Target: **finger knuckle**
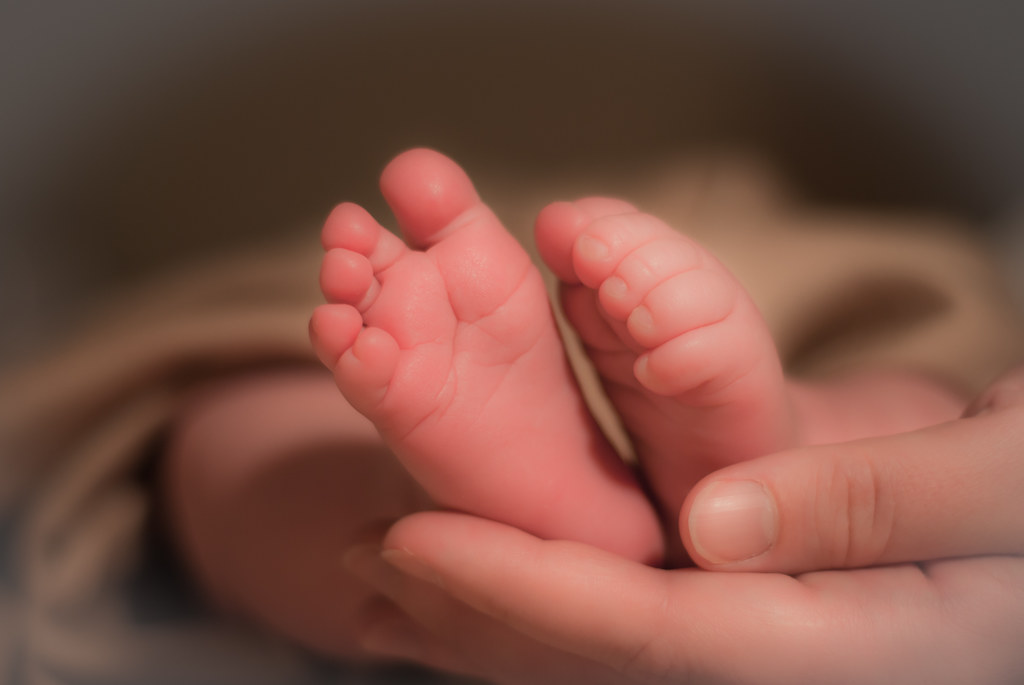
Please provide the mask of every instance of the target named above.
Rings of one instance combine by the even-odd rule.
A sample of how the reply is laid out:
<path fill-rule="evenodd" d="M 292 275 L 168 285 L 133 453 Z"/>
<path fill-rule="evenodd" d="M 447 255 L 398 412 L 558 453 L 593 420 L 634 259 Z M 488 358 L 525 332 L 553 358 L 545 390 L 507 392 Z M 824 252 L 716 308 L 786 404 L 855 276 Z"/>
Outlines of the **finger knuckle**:
<path fill-rule="evenodd" d="M 821 485 L 817 490 L 819 496 L 815 502 L 818 538 L 825 556 L 836 567 L 845 568 L 867 566 L 884 557 L 892 539 L 896 510 L 893 492 L 887 483 L 882 466 L 868 455 L 858 454 L 837 461 L 823 460 L 820 472 Z"/>

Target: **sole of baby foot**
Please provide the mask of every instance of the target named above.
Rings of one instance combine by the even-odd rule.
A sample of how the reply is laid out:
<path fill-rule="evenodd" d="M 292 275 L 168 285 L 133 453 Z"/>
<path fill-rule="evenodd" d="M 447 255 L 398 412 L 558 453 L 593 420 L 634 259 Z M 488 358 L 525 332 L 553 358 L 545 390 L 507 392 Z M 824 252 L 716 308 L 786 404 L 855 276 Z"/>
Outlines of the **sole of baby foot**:
<path fill-rule="evenodd" d="M 768 329 L 754 304 L 734 276 L 703 247 L 659 220 L 615 199 L 591 198 L 572 203 L 557 203 L 540 212 L 535 233 L 541 255 L 561 281 L 561 300 L 567 318 L 575 328 L 629 434 L 648 479 L 661 504 L 665 520 L 672 526 L 687 493 L 700 478 L 723 466 L 783 448 L 795 442 L 794 420 L 779 359 Z"/>
<path fill-rule="evenodd" d="M 581 541 L 649 563 L 660 560 L 663 541 L 657 516 L 636 479 L 611 448 L 587 410 L 567 361 L 540 274 L 526 253 L 478 196 L 467 175 L 450 159 L 430 150 L 414 150 L 397 157 L 384 171 L 380 185 L 407 241 L 403 242 L 355 205 L 342 205 L 332 213 L 322 234 L 326 249 L 320 283 L 329 303 L 316 311 L 311 322 L 312 339 L 320 357 L 332 369 L 343 395 L 373 422 L 409 472 L 439 504 L 514 525 L 542 537 Z"/>

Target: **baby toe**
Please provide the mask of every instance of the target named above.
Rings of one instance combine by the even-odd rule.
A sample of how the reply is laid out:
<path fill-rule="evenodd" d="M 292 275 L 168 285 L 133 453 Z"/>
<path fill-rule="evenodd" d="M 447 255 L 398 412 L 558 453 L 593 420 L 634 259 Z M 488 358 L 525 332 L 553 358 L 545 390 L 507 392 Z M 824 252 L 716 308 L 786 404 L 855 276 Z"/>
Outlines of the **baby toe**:
<path fill-rule="evenodd" d="M 723 401 L 722 392 L 736 387 L 737 382 L 750 374 L 764 358 L 762 341 L 751 335 L 750 322 L 733 315 L 716 324 L 694 329 L 672 338 L 639 357 L 634 368 L 637 381 L 658 395 L 697 398 L 699 403 L 716 404 Z"/>
<path fill-rule="evenodd" d="M 354 251 L 368 256 L 376 244 L 379 232 L 383 230 L 375 219 L 363 208 L 355 203 L 345 202 L 335 207 L 326 220 L 321 233 L 321 242 L 325 250 L 336 248 L 342 248 Z"/>
<path fill-rule="evenodd" d="M 627 202 L 613 198 L 589 197 L 573 202 L 556 202 L 545 207 L 538 215 L 535 225 L 535 241 L 542 260 L 562 282 L 574 284 L 579 282 L 573 263 L 573 250 L 575 242 L 595 218 L 621 214 L 635 213 L 637 209 Z"/>
<path fill-rule="evenodd" d="M 420 148 L 404 152 L 391 161 L 382 173 L 380 183 L 381 191 L 396 217 L 404 235 L 412 246 L 422 249 L 428 248 L 444 238 L 446 233 L 463 213 L 482 202 L 471 180 L 459 165 L 441 153 L 428 149 Z"/>
<path fill-rule="evenodd" d="M 374 328 L 363 328 L 358 332 L 352 344 L 339 358 L 334 368 L 335 379 L 344 396 L 360 411 L 372 411 L 383 400 L 396 369 L 400 353 L 399 345 L 392 336 L 382 329 Z"/>
<path fill-rule="evenodd" d="M 589 221 L 588 215 L 571 202 L 557 202 L 548 205 L 540 211 L 535 221 L 534 232 L 535 243 L 541 259 L 551 270 L 560 281 L 570 284 L 579 284 L 573 265 L 573 246 Z"/>
<path fill-rule="evenodd" d="M 674 235 L 671 229 L 655 218 L 641 213 L 602 216 L 592 221 L 576 241 L 573 248 L 573 267 L 578 279 L 588 287 L 595 288 L 612 275 L 622 260 L 642 246 L 669 235 Z"/>
<path fill-rule="evenodd" d="M 699 251 L 691 242 L 678 236 L 657 239 L 642 245 L 623 258 L 612 274 L 599 287 L 599 298 L 603 307 L 610 316 L 619 320 L 626 320 L 652 289 L 676 275 L 692 270 L 700 263 Z"/>
<path fill-rule="evenodd" d="M 334 368 L 342 354 L 351 347 L 362 326 L 362 318 L 358 311 L 348 305 L 329 304 L 319 306 L 314 310 L 309 323 L 309 335 L 313 348 L 321 362 L 330 369 Z"/>
<path fill-rule="evenodd" d="M 394 263 L 407 249 L 400 239 L 381 225 L 363 208 L 356 204 L 347 202 L 338 205 L 329 215 L 321 232 L 321 242 L 325 250 L 344 249 L 364 256 L 368 259 L 374 270 L 379 272 Z"/>
<path fill-rule="evenodd" d="M 366 310 L 376 298 L 380 291 L 380 285 L 376 278 L 370 261 L 362 254 L 342 248 L 333 248 L 326 253 L 322 262 L 320 276 L 320 288 L 329 302 L 349 304 L 362 311 Z"/>
<path fill-rule="evenodd" d="M 698 269 L 676 274 L 653 288 L 645 296 L 642 303 L 632 311 L 627 320 L 627 326 L 630 333 L 638 343 L 645 347 L 654 347 L 694 330 L 716 324 L 728 317 L 735 307 L 740 292 L 737 285 L 725 275 L 714 271 Z"/>

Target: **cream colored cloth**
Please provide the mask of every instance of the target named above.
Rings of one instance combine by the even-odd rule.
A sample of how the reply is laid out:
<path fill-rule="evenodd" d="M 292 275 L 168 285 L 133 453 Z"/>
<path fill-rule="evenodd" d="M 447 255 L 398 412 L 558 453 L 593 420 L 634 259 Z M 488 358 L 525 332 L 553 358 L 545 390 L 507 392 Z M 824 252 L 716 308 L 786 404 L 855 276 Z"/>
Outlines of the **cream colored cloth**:
<path fill-rule="evenodd" d="M 312 229 L 299 247 L 238 256 L 182 270 L 178 275 L 132 292 L 97 318 L 91 330 L 60 344 L 37 364 L 8 377 L 0 388 L 0 521 L 10 540 L 9 571 L 0 581 L 0 682 L 50 683 L 302 683 L 340 677 L 359 683 L 357 672 L 340 676 L 294 647 L 199 610 L 183 616 L 155 618 L 140 609 L 139 581 L 145 576 L 155 499 L 144 471 L 190 385 L 251 366 L 313 360 L 306 336 L 308 314 L 320 299 L 316 285 L 320 252 Z M 987 259 L 941 219 L 815 212 L 795 205 L 756 165 L 726 163 L 668 167 L 611 187 L 597 179 L 582 179 L 573 184 L 536 181 L 530 188 L 496 176 L 481 184 L 498 213 L 513 227 L 529 226 L 529 215 L 554 196 L 571 197 L 595 187 L 625 196 L 700 239 L 737 273 L 763 311 L 789 369 L 808 375 L 823 375 L 872 364 L 916 367 L 974 392 L 1016 361 L 1024 347 L 1022 320 Z M 504 189 L 500 203 L 488 195 L 487 187 Z M 593 399 L 607 421 L 608 407 Z M 583 381 L 593 395 L 593 376 Z"/>

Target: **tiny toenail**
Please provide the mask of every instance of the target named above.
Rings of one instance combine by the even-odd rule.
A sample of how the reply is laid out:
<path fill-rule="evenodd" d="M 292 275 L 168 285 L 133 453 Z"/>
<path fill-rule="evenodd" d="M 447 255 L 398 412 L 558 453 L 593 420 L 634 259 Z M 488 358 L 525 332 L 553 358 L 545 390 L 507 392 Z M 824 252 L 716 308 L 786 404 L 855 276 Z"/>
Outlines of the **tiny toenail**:
<path fill-rule="evenodd" d="M 644 377 L 648 375 L 649 359 L 649 355 L 643 354 L 637 358 L 634 364 L 634 374 L 642 383 Z"/>
<path fill-rule="evenodd" d="M 762 484 L 748 480 L 725 481 L 710 483 L 698 494 L 689 514 L 689 529 L 692 542 L 697 552 L 712 564 L 732 563 L 754 558 L 763 554 L 773 547 L 777 533 L 777 512 L 774 501 Z"/>
<path fill-rule="evenodd" d="M 585 235 L 580 238 L 577 243 L 577 250 L 582 258 L 594 260 L 599 260 L 607 257 L 609 253 L 609 249 L 607 245 L 598 239 Z"/>
<path fill-rule="evenodd" d="M 649 354 L 643 354 L 638 357 L 634 363 L 634 376 L 644 387 L 653 392 L 657 392 L 652 386 L 652 381 L 657 381 L 656 377 L 652 377 L 649 367 L 650 363 L 650 358 Z"/>
<path fill-rule="evenodd" d="M 617 276 L 613 276 L 604 281 L 603 288 L 606 295 L 614 299 L 622 299 L 627 295 L 629 289 L 627 283 L 621 278 Z"/>
<path fill-rule="evenodd" d="M 635 308 L 629 317 L 628 324 L 631 332 L 635 335 L 638 333 L 642 334 L 651 333 L 654 327 L 654 323 L 652 314 L 648 308 L 642 305 Z"/>

